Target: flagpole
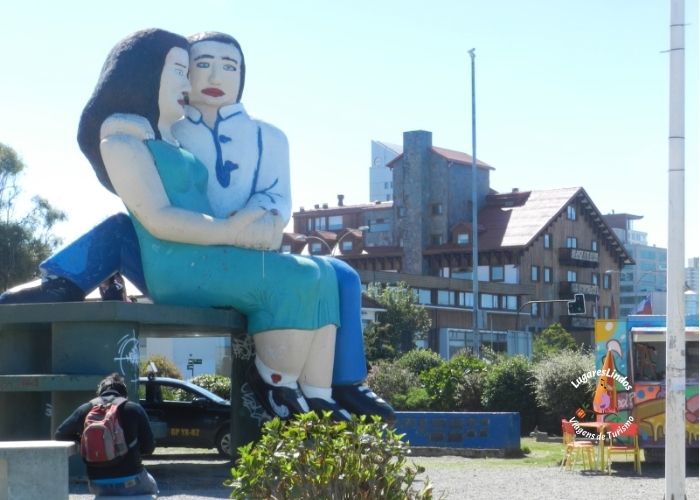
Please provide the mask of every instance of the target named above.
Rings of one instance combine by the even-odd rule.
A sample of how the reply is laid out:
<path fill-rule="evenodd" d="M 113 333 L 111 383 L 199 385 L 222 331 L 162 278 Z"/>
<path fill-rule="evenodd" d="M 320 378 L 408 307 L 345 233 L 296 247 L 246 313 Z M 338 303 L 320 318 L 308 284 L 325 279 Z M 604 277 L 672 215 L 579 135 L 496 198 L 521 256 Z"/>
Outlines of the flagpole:
<path fill-rule="evenodd" d="M 670 0 L 669 127 L 668 203 L 667 306 L 665 436 L 665 500 L 682 500 L 685 496 L 685 394 L 686 382 L 685 378 L 684 271 L 684 241 L 685 237 L 684 194 L 684 0 Z"/>
<path fill-rule="evenodd" d="M 478 201 L 477 196 L 476 137 L 475 68 L 475 48 L 468 50 L 471 60 L 471 129 L 472 151 L 471 177 L 472 187 L 471 193 L 472 203 L 472 280 L 473 302 L 473 329 L 475 338 L 479 338 L 479 293 L 478 270 Z"/>

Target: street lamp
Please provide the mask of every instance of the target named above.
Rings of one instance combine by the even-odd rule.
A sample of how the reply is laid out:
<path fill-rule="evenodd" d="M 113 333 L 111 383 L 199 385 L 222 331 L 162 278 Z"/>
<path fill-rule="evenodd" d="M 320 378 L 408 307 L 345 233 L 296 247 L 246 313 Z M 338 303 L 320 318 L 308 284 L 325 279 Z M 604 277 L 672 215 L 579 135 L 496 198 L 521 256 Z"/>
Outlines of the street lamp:
<path fill-rule="evenodd" d="M 341 241 L 350 234 L 352 234 L 352 231 L 348 231 L 340 237 L 336 242 L 333 248 L 322 238 L 312 235 L 306 235 L 307 240 L 309 239 L 316 240 L 323 244 L 328 250 L 330 256 L 336 256 L 340 254 L 339 250 Z M 369 229 L 369 226 L 361 226 L 356 229 L 364 233 Z"/>

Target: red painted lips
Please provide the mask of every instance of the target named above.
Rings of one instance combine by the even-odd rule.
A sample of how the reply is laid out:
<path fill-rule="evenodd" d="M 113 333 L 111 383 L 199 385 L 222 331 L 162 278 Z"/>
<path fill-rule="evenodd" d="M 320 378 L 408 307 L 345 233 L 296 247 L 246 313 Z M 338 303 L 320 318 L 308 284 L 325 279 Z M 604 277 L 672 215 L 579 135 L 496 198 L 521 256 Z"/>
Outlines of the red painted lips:
<path fill-rule="evenodd" d="M 202 93 L 209 96 L 216 97 L 220 97 L 224 95 L 225 93 L 221 90 L 217 88 L 207 88 L 203 90 L 202 89 Z"/>

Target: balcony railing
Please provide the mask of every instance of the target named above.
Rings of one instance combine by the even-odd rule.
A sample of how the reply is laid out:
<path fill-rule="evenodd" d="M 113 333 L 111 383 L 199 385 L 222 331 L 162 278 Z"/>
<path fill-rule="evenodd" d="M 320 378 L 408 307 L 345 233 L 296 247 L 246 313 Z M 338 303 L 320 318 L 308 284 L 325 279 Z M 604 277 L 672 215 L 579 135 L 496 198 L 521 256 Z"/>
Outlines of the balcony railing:
<path fill-rule="evenodd" d="M 595 323 L 595 318 L 591 316 L 584 316 L 574 315 L 570 316 L 560 316 L 560 323 L 565 329 L 578 330 L 593 330 Z"/>
<path fill-rule="evenodd" d="M 564 281 L 559 283 L 559 290 L 560 298 L 569 298 L 573 295 L 578 293 L 583 294 L 590 296 L 599 296 L 599 286 L 597 285 L 574 282 L 568 282 Z"/>
<path fill-rule="evenodd" d="M 594 251 L 575 248 L 559 248 L 559 260 L 561 264 L 565 264 L 582 267 L 597 267 L 599 260 L 599 253 Z"/>

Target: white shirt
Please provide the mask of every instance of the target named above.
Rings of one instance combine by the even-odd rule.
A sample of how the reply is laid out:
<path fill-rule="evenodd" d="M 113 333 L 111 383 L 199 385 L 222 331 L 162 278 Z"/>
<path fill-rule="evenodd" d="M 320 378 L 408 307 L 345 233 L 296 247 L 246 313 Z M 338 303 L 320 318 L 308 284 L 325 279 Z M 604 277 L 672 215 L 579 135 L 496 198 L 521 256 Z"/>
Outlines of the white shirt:
<path fill-rule="evenodd" d="M 180 143 L 207 167 L 209 175 L 207 192 L 215 217 L 224 218 L 246 206 L 259 206 L 268 210 L 276 208 L 287 224 L 291 216 L 291 202 L 288 142 L 283 132 L 270 124 L 250 118 L 241 103 L 220 108 L 213 131 L 204 123 L 200 112 L 194 107 L 186 106 L 186 116 L 173 126 L 173 133 Z"/>

